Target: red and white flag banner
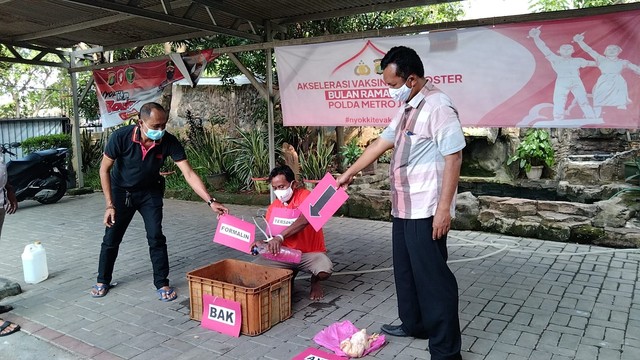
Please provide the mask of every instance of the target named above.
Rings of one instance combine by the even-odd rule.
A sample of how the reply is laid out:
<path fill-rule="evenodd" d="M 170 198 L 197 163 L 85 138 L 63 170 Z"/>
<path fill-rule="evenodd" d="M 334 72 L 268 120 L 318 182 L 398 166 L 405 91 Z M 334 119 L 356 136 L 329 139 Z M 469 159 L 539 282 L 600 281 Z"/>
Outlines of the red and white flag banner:
<path fill-rule="evenodd" d="M 275 49 L 284 121 L 284 125 L 317 126 L 386 126 L 390 121 L 400 104 L 389 97 L 388 88 L 381 77 L 380 60 L 391 47 L 401 45 L 415 49 L 424 62 L 425 76 L 452 98 L 458 109 L 464 127 L 497 127 L 640 128 L 640 11 L 636 10 L 571 19 L 528 22 L 436 32 L 421 35 L 363 39 L 320 44 L 280 47 Z"/>
<path fill-rule="evenodd" d="M 186 77 L 195 86 L 207 64 L 219 55 L 213 53 L 213 48 L 199 52 L 183 54 L 171 54 L 170 59 L 153 61 L 92 71 L 97 90 L 99 106 L 103 128 L 107 128 L 118 125 L 137 115 L 142 105 L 148 102 L 158 101 L 165 87 Z"/>

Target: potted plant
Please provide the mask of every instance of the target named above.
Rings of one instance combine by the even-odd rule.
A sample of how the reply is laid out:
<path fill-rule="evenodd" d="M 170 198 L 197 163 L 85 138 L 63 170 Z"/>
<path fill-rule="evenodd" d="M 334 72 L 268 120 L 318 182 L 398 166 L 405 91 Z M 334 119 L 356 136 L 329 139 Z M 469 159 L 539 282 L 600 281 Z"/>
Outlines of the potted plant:
<path fill-rule="evenodd" d="M 239 136 L 231 140 L 235 147 L 230 151 L 230 155 L 233 160 L 232 168 L 235 175 L 244 180 L 247 187 L 253 182 L 257 192 L 261 193 L 268 191 L 267 177 L 270 171 L 269 162 L 268 138 L 266 133 L 257 128 L 253 128 L 247 131 L 237 128 Z"/>
<path fill-rule="evenodd" d="M 520 168 L 525 170 L 526 174 L 529 179 L 540 179 L 544 165 L 551 167 L 555 164 L 555 153 L 551 143 L 550 136 L 547 130 L 541 129 L 529 129 L 526 133 L 524 138 L 517 148 L 515 154 L 507 160 L 507 165 L 517 161 Z"/>
<path fill-rule="evenodd" d="M 231 145 L 228 139 L 214 130 L 204 129 L 196 136 L 192 136 L 192 139 L 187 148 L 188 157 L 196 170 L 204 169 L 207 181 L 214 190 L 222 189 L 227 179 L 230 167 L 228 153 Z"/>
<path fill-rule="evenodd" d="M 362 154 L 363 150 L 358 144 L 358 140 L 356 137 L 352 137 L 346 144 L 342 146 L 340 150 L 340 154 L 343 160 L 342 164 L 345 169 L 351 166 Z"/>
<path fill-rule="evenodd" d="M 310 188 L 314 187 L 317 182 L 323 178 L 325 174 L 329 171 L 334 161 L 335 157 L 333 153 L 334 144 L 326 142 L 323 135 L 319 133 L 316 143 L 312 145 L 307 153 L 301 152 L 300 155 L 300 163 L 302 176 L 304 181 Z"/>

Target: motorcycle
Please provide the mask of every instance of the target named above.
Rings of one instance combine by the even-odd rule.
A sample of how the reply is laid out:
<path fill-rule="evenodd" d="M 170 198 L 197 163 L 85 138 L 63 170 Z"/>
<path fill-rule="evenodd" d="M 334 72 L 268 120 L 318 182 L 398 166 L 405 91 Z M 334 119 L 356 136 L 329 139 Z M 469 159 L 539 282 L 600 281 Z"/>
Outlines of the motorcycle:
<path fill-rule="evenodd" d="M 67 190 L 68 174 L 66 168 L 66 160 L 69 149 L 63 148 L 35 151 L 20 159 L 10 160 L 7 164 L 8 181 L 14 188 L 18 202 L 29 199 L 32 199 L 42 204 L 51 204 L 57 202 L 63 197 Z M 21 146 L 20 142 L 19 143 L 0 144 L 0 152 L 14 157 L 17 155 L 9 150 L 11 148 L 17 148 Z"/>

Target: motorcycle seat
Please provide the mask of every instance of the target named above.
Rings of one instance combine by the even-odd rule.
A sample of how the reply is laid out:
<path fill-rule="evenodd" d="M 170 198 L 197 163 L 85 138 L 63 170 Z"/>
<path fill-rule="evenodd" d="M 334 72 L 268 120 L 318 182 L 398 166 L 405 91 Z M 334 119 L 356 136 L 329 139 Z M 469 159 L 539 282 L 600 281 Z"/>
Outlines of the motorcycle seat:
<path fill-rule="evenodd" d="M 35 154 L 39 156 L 44 159 L 51 158 L 57 156 L 58 152 L 58 150 L 54 149 L 46 149 L 48 150 L 43 150 L 37 151 L 31 154 Z"/>
<path fill-rule="evenodd" d="M 15 176 L 23 172 L 29 171 L 31 169 L 40 165 L 44 161 L 52 161 L 62 154 L 66 155 L 66 149 L 62 148 L 60 149 L 53 149 L 41 150 L 29 153 L 23 158 L 9 161 L 7 164 L 7 171 L 10 176 Z"/>
<path fill-rule="evenodd" d="M 38 155 L 34 154 L 29 154 L 24 159 L 16 160 L 12 160 L 7 163 L 7 172 L 10 178 L 19 174 L 25 172 L 34 167 L 39 166 L 39 159 L 42 158 Z M 36 155 L 32 157 L 31 155 Z"/>

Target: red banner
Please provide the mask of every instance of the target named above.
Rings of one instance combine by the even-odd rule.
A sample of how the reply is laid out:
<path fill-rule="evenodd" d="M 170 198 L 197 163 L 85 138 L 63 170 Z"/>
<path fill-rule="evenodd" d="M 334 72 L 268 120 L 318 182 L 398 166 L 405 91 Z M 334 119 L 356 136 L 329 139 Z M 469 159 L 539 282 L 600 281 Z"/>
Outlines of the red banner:
<path fill-rule="evenodd" d="M 209 49 L 201 52 L 185 54 L 171 54 L 169 59 L 115 67 L 99 70 L 94 70 L 93 75 L 96 86 L 103 128 L 115 126 L 138 115 L 138 111 L 145 103 L 159 100 L 164 88 L 172 83 L 183 79 L 187 77 L 194 86 L 197 82 L 208 62 L 216 58 L 218 54 L 213 54 L 213 50 Z"/>
<path fill-rule="evenodd" d="M 640 11 L 635 10 L 570 19 L 528 22 L 429 33 L 417 35 L 367 39 L 275 48 L 284 121 L 284 125 L 321 126 L 387 126 L 400 104 L 389 97 L 388 88 L 381 77 L 380 60 L 392 46 L 404 45 L 415 49 L 424 63 L 426 77 L 450 96 L 457 107 L 464 127 L 559 127 L 640 128 Z"/>

